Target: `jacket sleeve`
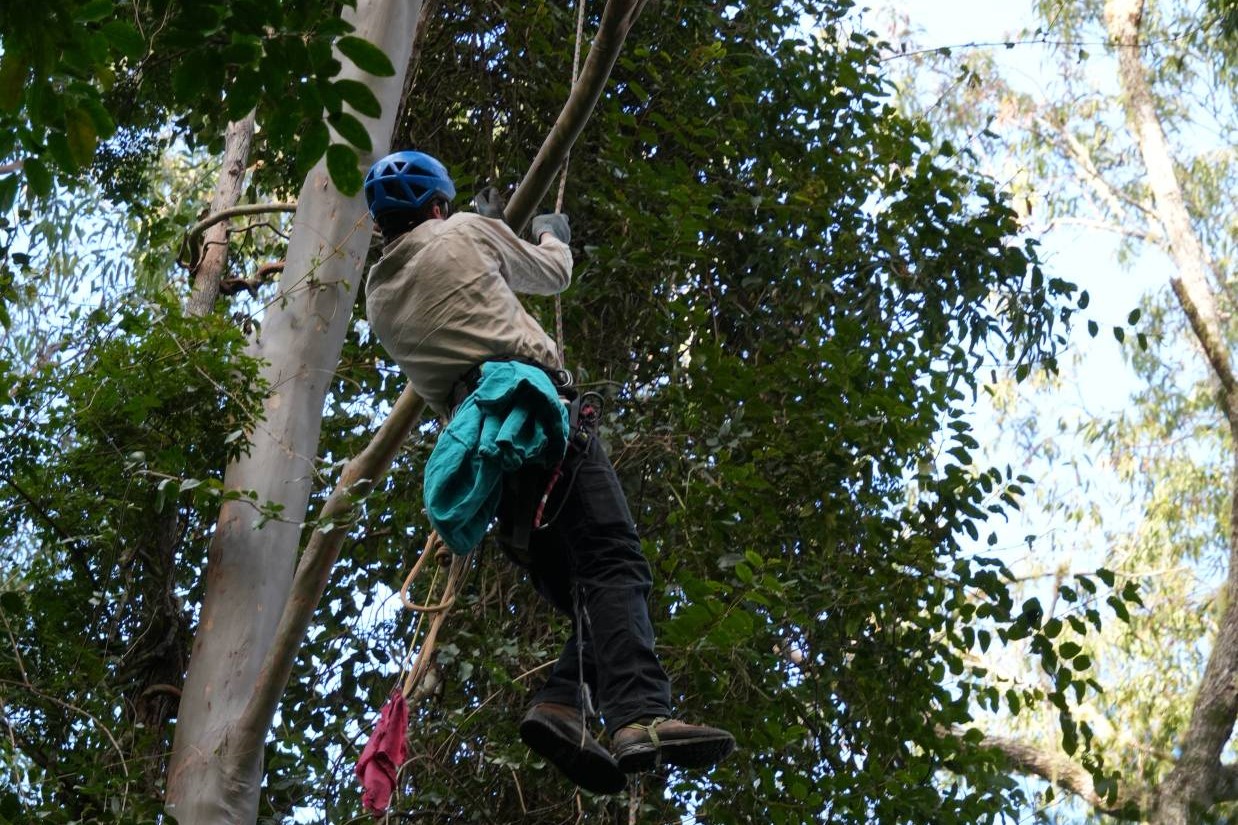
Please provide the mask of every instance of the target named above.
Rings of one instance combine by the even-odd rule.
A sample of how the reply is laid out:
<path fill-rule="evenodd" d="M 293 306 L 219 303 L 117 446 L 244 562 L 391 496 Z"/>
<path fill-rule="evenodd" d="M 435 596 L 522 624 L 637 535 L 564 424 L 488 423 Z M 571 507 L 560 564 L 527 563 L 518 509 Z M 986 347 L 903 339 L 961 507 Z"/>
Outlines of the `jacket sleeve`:
<path fill-rule="evenodd" d="M 503 275 L 511 289 L 518 293 L 541 295 L 552 295 L 563 291 L 570 285 L 573 262 L 570 248 L 556 238 L 548 237 L 541 243 L 536 245 L 525 241 L 517 236 L 506 225 L 496 221 L 502 228 L 498 232 L 496 247 L 501 258 Z"/>

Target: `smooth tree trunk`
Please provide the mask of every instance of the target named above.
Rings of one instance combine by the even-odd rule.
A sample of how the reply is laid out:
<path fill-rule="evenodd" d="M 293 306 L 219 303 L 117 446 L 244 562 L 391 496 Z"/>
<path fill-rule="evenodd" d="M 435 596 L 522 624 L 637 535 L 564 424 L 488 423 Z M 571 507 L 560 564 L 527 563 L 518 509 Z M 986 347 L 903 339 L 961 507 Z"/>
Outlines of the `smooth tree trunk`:
<path fill-rule="evenodd" d="M 244 500 L 224 503 L 207 560 L 205 595 L 180 706 L 167 787 L 167 810 L 183 825 L 249 824 L 256 820 L 263 770 L 263 739 L 237 736 L 236 726 L 249 703 L 290 592 L 315 465 L 325 395 L 338 361 L 371 238 L 371 226 L 362 195 L 344 196 L 331 184 L 324 160 L 309 173 L 300 193 L 280 292 L 264 316 L 250 352 L 266 360 L 265 376 L 270 385 L 264 420 L 254 434 L 249 455 L 229 467 L 224 478 L 227 489 L 256 492 L 256 501 L 278 511 L 278 518 L 263 520 L 254 503 Z M 344 12 L 360 36 L 381 47 L 397 70 L 393 77 L 376 78 L 362 72 L 344 57 L 341 76 L 366 82 L 383 107 L 380 119 L 363 118 L 376 151 L 361 161 L 365 166 L 387 151 L 412 46 L 421 0 L 360 0 Z"/>

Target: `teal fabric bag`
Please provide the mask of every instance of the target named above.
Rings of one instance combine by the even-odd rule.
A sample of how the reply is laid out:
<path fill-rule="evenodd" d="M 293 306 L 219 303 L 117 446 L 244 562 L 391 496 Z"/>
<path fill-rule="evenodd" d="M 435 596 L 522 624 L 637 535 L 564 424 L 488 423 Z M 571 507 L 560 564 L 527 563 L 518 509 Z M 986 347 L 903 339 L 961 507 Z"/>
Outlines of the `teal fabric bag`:
<path fill-rule="evenodd" d="M 552 381 L 540 368 L 514 361 L 485 362 L 477 388 L 463 401 L 440 436 L 425 469 L 423 496 L 430 523 L 454 553 L 466 553 L 477 545 L 497 512 L 504 476 L 529 464 L 552 467 L 562 460 L 566 450 L 568 434 L 568 415 Z"/>

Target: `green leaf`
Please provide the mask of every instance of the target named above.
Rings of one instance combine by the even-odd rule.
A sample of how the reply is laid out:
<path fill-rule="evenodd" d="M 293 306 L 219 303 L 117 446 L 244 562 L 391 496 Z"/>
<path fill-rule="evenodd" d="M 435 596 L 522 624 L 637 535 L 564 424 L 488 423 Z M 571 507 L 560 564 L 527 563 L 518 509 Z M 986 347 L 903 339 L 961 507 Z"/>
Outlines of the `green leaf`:
<path fill-rule="evenodd" d="M 234 121 L 244 118 L 250 111 L 256 107 L 261 97 L 263 89 L 262 74 L 256 69 L 246 69 L 238 72 L 228 94 L 228 118 Z"/>
<path fill-rule="evenodd" d="M 363 124 L 353 116 L 342 112 L 329 116 L 328 121 L 340 135 L 360 151 L 367 152 L 372 151 L 372 143 L 368 132 Z"/>
<path fill-rule="evenodd" d="M 0 215 L 8 213 L 14 205 L 19 188 L 19 175 L 11 173 L 0 177 Z M 0 306 L 4 306 L 1 302 Z"/>
<path fill-rule="evenodd" d="M 1124 340 L 1125 336 L 1125 332 L 1123 328 L 1118 326 L 1113 326 L 1113 334 L 1116 340 L 1121 344 Z"/>
<path fill-rule="evenodd" d="M 329 131 L 325 123 L 320 121 L 312 121 L 302 134 L 297 151 L 296 166 L 299 175 L 305 175 L 323 156 L 330 144 L 330 136 Z"/>
<path fill-rule="evenodd" d="M 114 0 L 90 0 L 77 9 L 73 16 L 74 22 L 85 23 L 97 22 L 112 15 L 114 10 Z"/>
<path fill-rule="evenodd" d="M 1081 646 L 1075 642 L 1067 641 L 1060 646 L 1059 651 L 1062 658 L 1067 659 L 1072 659 L 1080 654 L 1082 650 Z"/>
<path fill-rule="evenodd" d="M 54 165 L 65 171 L 76 172 L 79 167 L 76 162 L 65 132 L 55 131 L 48 134 L 47 139 L 47 148 Z"/>
<path fill-rule="evenodd" d="M 1087 328 L 1088 332 L 1091 337 L 1096 337 L 1099 331 L 1099 327 L 1098 323 L 1094 320 L 1089 320 L 1087 323 Z"/>
<path fill-rule="evenodd" d="M 1132 325 L 1132 326 L 1138 322 L 1141 316 L 1141 309 L 1137 308 L 1131 311 L 1128 316 L 1128 325 Z"/>
<path fill-rule="evenodd" d="M 145 40 L 136 28 L 128 22 L 120 20 L 113 20 L 103 25 L 102 30 L 111 46 L 124 56 L 130 59 L 135 60 L 143 56 L 147 49 Z"/>
<path fill-rule="evenodd" d="M 46 197 L 52 191 L 52 175 L 42 160 L 36 157 L 32 157 L 25 160 L 23 168 L 27 183 L 32 193 L 37 197 Z"/>
<path fill-rule="evenodd" d="M 1114 572 L 1105 568 L 1098 568 L 1095 572 L 1096 576 L 1108 587 L 1113 588 L 1116 578 Z"/>
<path fill-rule="evenodd" d="M 177 101 L 189 104 L 193 103 L 202 93 L 206 86 L 207 75 L 195 61 L 187 61 L 180 64 L 173 72 L 172 81 L 173 92 Z"/>
<path fill-rule="evenodd" d="M 93 158 L 98 139 L 98 134 L 93 118 L 84 110 L 79 108 L 66 111 L 66 135 L 70 152 L 78 167 L 84 166 L 90 163 Z"/>
<path fill-rule="evenodd" d="M 350 196 L 359 192 L 364 182 L 357 153 L 353 148 L 342 144 L 333 144 L 326 150 L 327 167 L 333 182 L 340 192 Z"/>
<path fill-rule="evenodd" d="M 10 52 L 6 50 L 4 54 L 0 56 L 0 111 L 8 113 L 16 113 L 22 101 L 28 71 L 28 67 L 22 53 L 16 50 Z"/>
<path fill-rule="evenodd" d="M 343 100 L 361 115 L 376 118 L 381 115 L 381 104 L 370 88 L 366 84 L 350 79 L 342 79 L 334 82 L 333 87 Z"/>
<path fill-rule="evenodd" d="M 349 35 L 339 39 L 335 44 L 338 50 L 347 57 L 360 69 L 372 75 L 379 77 L 389 77 L 395 75 L 395 69 L 390 60 L 384 52 L 376 46 L 368 41 L 353 35 Z"/>

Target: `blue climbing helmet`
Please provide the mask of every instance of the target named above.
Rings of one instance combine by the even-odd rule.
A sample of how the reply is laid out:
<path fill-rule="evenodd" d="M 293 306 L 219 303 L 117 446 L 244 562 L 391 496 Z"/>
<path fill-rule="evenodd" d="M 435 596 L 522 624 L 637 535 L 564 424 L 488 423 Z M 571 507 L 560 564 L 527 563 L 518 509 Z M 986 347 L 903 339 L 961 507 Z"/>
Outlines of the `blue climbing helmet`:
<path fill-rule="evenodd" d="M 445 166 L 432 156 L 418 151 L 401 151 L 385 156 L 372 166 L 365 179 L 364 188 L 366 199 L 371 215 L 377 220 L 380 216 L 394 212 L 416 210 L 437 196 L 450 202 L 456 195 L 454 184 Z"/>

